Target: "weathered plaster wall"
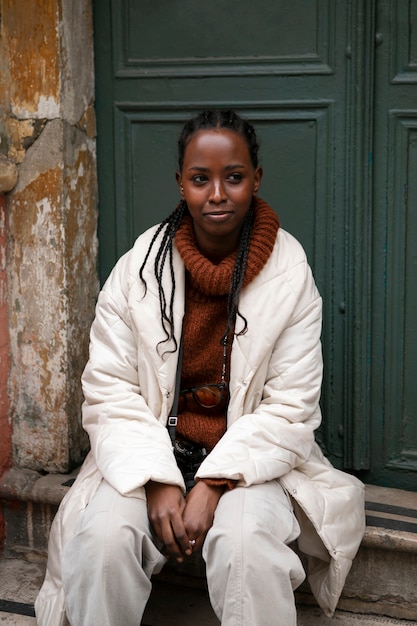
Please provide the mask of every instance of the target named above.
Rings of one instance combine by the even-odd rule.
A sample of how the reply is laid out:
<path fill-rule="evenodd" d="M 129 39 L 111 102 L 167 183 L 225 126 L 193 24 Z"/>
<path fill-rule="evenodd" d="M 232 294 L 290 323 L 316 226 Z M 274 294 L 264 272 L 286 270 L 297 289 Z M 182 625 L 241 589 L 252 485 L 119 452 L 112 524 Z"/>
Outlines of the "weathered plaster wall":
<path fill-rule="evenodd" d="M 9 367 L 9 342 L 8 319 L 7 290 L 6 261 L 7 239 L 6 204 L 4 195 L 0 195 L 0 476 L 10 463 L 11 425 L 9 421 L 8 385 Z"/>
<path fill-rule="evenodd" d="M 17 180 L 17 167 L 2 155 L 0 155 L 0 478 L 11 463 L 11 453 L 12 427 L 9 415 L 9 402 L 8 383 L 10 366 L 9 349 L 9 329 L 8 300 L 7 296 L 8 290 L 7 267 L 8 225 L 5 194 L 15 187 Z M 1 543 L 1 531 L 0 533 L 0 545 Z"/>
<path fill-rule="evenodd" d="M 7 238 L 6 204 L 4 195 L 0 195 L 0 478 L 11 462 L 11 445 L 12 431 L 9 419 L 8 381 L 9 369 L 9 343 L 8 320 L 7 291 L 6 260 Z M 0 509 L 0 549 L 3 544 L 5 533 L 5 526 L 3 516 Z"/>
<path fill-rule="evenodd" d="M 8 197 L 7 207 L 9 223 L 8 270 L 9 315 L 11 368 L 9 382 L 13 436 L 13 462 L 15 466 L 52 471 L 66 471 L 82 460 L 88 444 L 80 423 L 81 391 L 79 379 L 87 357 L 89 327 L 91 323 L 98 286 L 96 271 L 97 245 L 96 237 L 97 201 L 94 109 L 93 32 L 90 0 L 1 0 L 2 28 L 2 46 L 7 55 L 7 67 L 3 68 L 3 88 L 7 91 L 4 110 L 0 111 L 1 149 L 19 168 L 18 183 Z"/>
<path fill-rule="evenodd" d="M 0 154 L 0 479 L 12 463 L 12 426 L 9 414 L 9 400 L 8 383 L 10 366 L 9 349 L 9 324 L 7 290 L 8 292 L 7 265 L 8 226 L 5 194 L 15 187 L 17 180 L 17 167 L 4 156 Z M 2 507 L 0 513 L 0 553 L 6 537 L 6 525 Z"/>

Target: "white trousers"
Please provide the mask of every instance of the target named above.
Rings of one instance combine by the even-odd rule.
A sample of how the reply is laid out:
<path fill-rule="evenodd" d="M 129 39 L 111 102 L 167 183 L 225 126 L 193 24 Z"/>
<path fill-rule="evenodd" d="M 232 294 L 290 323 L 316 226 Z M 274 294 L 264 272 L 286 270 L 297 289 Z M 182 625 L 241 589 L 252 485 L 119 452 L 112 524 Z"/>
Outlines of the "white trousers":
<path fill-rule="evenodd" d="M 288 545 L 299 535 L 299 528 L 288 497 L 277 480 L 265 484 L 231 490 L 221 497 L 216 511 L 214 523 L 207 536 L 203 548 L 211 604 L 222 626 L 296 626 L 296 613 L 293 590 L 304 580 L 304 570 L 298 557 Z M 147 516 L 147 508 L 144 500 L 122 496 L 104 481 L 81 517 L 77 532 L 64 549 L 62 567 L 67 613 L 71 626 L 139 626 L 151 591 L 150 575 L 159 572 L 166 560 L 156 547 Z"/>

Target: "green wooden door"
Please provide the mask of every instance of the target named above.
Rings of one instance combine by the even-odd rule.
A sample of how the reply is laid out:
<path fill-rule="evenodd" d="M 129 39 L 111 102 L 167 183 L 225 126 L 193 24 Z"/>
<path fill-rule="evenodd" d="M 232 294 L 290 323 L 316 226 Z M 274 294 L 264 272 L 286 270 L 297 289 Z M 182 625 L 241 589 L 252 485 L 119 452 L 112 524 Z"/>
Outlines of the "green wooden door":
<path fill-rule="evenodd" d="M 377 5 L 376 25 L 374 134 L 374 158 L 372 238 L 372 273 L 371 360 L 372 364 L 369 435 L 370 464 L 369 479 L 380 483 L 397 484 L 417 491 L 417 242 L 417 1 L 380 0 Z"/>
<path fill-rule="evenodd" d="M 200 3 L 191 0 L 95 0 L 96 93 L 100 203 L 99 235 L 101 276 L 104 281 L 117 258 L 130 247 L 136 236 L 168 214 L 179 201 L 174 176 L 176 165 L 176 140 L 182 124 L 190 115 L 208 106 L 231 107 L 252 120 L 260 135 L 264 176 L 261 195 L 279 214 L 282 225 L 304 244 L 324 301 L 323 350 L 326 365 L 322 401 L 325 420 L 319 436 L 325 452 L 336 466 L 359 471 L 370 480 L 380 480 L 373 468 L 385 463 L 382 443 L 375 443 L 375 429 L 382 437 L 378 424 L 378 393 L 372 365 L 378 356 L 374 341 L 386 322 L 387 296 L 383 288 L 385 310 L 381 312 L 373 294 L 374 274 L 384 270 L 376 266 L 372 246 L 381 244 L 373 227 L 373 199 L 371 154 L 375 111 L 373 84 L 382 89 L 374 76 L 387 61 L 375 59 L 375 17 L 393 4 L 390 0 L 378 3 L 355 0 L 242 0 L 234 6 L 222 0 Z M 401 472 L 388 472 L 381 480 L 410 487 Z"/>

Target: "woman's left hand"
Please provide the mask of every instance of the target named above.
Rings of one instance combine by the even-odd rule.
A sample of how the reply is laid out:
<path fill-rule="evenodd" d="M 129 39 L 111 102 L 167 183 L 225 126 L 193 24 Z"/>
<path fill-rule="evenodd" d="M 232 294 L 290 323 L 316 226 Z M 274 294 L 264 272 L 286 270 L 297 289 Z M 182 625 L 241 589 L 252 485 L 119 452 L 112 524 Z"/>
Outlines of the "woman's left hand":
<path fill-rule="evenodd" d="M 186 499 L 186 505 L 183 514 L 183 520 L 188 535 L 192 542 L 195 541 L 192 545 L 193 549 L 200 549 L 207 533 L 213 524 L 214 514 L 221 496 L 224 491 L 224 485 L 216 486 L 208 485 L 202 480 L 197 482 L 188 495 Z"/>

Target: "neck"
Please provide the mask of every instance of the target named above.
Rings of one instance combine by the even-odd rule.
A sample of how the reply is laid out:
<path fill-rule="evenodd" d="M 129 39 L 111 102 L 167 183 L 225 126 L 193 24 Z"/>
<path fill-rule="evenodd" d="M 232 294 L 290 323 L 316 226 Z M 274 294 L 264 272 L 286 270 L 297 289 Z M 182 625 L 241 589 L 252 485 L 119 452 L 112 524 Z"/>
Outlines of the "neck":
<path fill-rule="evenodd" d="M 217 236 L 212 238 L 206 235 L 202 236 L 194 227 L 197 245 L 200 252 L 203 255 L 210 261 L 215 264 L 218 264 L 237 250 L 239 246 L 241 232 L 234 234 L 231 236 L 220 238 Z"/>

